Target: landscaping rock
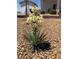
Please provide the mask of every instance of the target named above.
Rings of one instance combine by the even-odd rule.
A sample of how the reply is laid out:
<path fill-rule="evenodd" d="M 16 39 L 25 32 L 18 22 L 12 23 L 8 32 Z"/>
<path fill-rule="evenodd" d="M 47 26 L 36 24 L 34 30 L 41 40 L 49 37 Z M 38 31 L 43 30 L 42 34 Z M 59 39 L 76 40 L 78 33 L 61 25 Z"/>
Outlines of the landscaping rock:
<path fill-rule="evenodd" d="M 51 46 L 49 50 L 45 51 L 36 52 L 32 53 L 31 49 L 30 46 L 31 48 L 30 44 L 27 43 L 29 43 L 25 38 L 24 40 L 23 33 L 24 35 L 25 31 L 29 31 L 30 28 L 29 25 L 26 24 L 25 21 L 26 23 L 26 18 L 18 18 L 17 23 L 17 59 L 35 59 L 33 58 L 38 59 L 61 59 L 61 23 L 60 19 L 52 19 L 54 18 L 48 19 L 44 19 L 44 22 L 42 28 L 41 26 L 42 30 L 40 31 L 43 31 L 49 34 L 47 34 L 47 39 L 46 37 L 45 41 L 49 42 Z"/>

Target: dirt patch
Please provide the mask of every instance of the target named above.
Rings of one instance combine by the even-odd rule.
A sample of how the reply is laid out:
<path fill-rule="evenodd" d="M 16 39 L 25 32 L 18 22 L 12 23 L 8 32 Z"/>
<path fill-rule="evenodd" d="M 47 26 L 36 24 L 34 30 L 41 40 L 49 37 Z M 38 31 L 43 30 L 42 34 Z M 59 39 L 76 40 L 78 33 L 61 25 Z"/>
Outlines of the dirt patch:
<path fill-rule="evenodd" d="M 54 18 L 48 19 L 44 19 L 44 23 L 42 24 L 43 26 L 42 27 L 42 31 L 44 31 L 49 34 L 47 34 L 47 38 L 48 39 L 44 40 L 50 42 L 51 46 L 50 49 L 51 47 L 51 49 L 47 51 L 43 51 L 36 53 L 38 52 L 33 53 L 31 52 L 31 48 L 29 47 L 29 43 L 25 38 L 24 40 L 23 34 L 24 34 L 26 30 L 27 32 L 30 28 L 28 24 L 27 26 L 25 22 L 26 20 L 26 18 L 18 18 L 17 21 L 17 59 L 28 59 L 32 58 L 39 59 L 61 59 L 61 23 L 60 19 L 52 19 Z"/>

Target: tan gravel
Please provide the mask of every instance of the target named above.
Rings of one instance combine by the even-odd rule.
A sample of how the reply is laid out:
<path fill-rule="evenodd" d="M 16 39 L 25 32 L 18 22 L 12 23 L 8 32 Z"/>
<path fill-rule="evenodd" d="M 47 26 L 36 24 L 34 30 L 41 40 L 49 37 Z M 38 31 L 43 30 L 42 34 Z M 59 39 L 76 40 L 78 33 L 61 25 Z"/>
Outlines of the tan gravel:
<path fill-rule="evenodd" d="M 48 33 L 47 35 L 47 39 L 44 41 L 46 41 L 50 42 L 51 46 L 51 49 L 48 51 L 43 51 L 36 53 L 38 52 L 32 53 L 29 46 L 29 42 L 24 39 L 23 35 L 25 32 L 26 31 L 30 30 L 30 29 L 29 25 L 26 25 L 25 21 L 27 20 L 24 18 L 18 18 L 17 21 L 17 59 L 28 59 L 32 58 L 37 59 L 61 59 L 61 20 L 59 19 L 52 19 L 54 18 L 48 19 L 44 19 L 44 23 L 42 24 L 43 26 L 42 27 L 42 31 L 44 31 Z"/>

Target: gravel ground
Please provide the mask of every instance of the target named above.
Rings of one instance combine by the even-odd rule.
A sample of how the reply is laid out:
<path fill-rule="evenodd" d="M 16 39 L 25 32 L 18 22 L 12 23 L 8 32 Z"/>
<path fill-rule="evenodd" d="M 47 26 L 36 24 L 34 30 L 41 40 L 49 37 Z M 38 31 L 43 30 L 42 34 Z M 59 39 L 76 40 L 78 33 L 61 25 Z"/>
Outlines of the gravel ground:
<path fill-rule="evenodd" d="M 50 42 L 51 46 L 51 49 L 47 51 L 43 51 L 36 53 L 38 52 L 32 53 L 29 47 L 29 42 L 24 39 L 23 34 L 24 34 L 26 30 L 27 32 L 30 28 L 28 24 L 27 26 L 25 22 L 27 20 L 24 18 L 18 18 L 17 21 L 17 59 L 33 59 L 31 58 L 36 59 L 61 59 L 61 20 L 59 19 L 52 19 L 54 18 L 48 19 L 44 19 L 44 22 L 42 27 L 42 31 L 44 31 L 48 33 L 47 35 L 47 39 L 44 41 L 46 41 Z"/>

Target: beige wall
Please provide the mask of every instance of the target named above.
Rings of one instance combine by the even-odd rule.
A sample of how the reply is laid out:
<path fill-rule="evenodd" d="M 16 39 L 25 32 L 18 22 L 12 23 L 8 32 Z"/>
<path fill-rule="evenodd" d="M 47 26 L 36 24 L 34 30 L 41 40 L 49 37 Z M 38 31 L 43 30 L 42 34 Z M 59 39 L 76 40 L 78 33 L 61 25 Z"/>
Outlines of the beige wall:
<path fill-rule="evenodd" d="M 49 3 L 49 5 L 52 1 L 52 3 L 56 3 L 58 1 L 56 0 L 43 0 L 45 4 L 46 3 Z"/>
<path fill-rule="evenodd" d="M 48 9 L 52 9 L 51 10 L 53 9 L 53 4 L 56 4 L 58 9 L 60 4 L 60 3 L 57 2 L 60 0 L 41 0 L 41 9 L 44 11 L 48 11 Z"/>

